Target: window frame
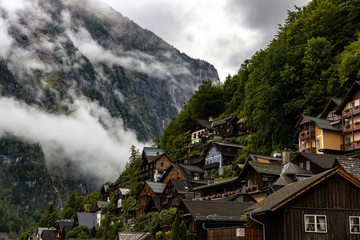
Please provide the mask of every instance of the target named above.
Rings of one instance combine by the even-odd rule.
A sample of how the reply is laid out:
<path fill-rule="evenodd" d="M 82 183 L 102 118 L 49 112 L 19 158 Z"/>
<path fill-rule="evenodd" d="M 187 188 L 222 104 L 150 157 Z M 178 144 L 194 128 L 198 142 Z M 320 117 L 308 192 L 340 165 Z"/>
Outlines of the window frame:
<path fill-rule="evenodd" d="M 360 235 L 360 216 L 355 215 L 351 215 L 350 217 L 349 215 L 349 230 L 350 234 L 359 235 Z M 358 218 L 359 222 L 359 232 L 352 232 L 351 227 L 352 227 L 351 224 L 351 218 Z"/>
<path fill-rule="evenodd" d="M 304 214 L 304 229 L 305 233 L 316 233 L 325 234 L 323 233 L 327 234 L 328 232 L 327 219 L 327 215 L 325 214 Z M 314 223 L 313 223 L 315 227 L 315 229 L 316 230 L 312 231 L 307 230 L 307 226 L 306 219 L 307 216 L 314 216 Z M 317 217 L 324 217 L 325 219 L 325 231 L 318 231 L 317 228 L 318 223 L 317 221 Z"/>
<path fill-rule="evenodd" d="M 317 139 L 315 141 L 315 148 L 320 148 L 320 141 L 321 140 Z"/>

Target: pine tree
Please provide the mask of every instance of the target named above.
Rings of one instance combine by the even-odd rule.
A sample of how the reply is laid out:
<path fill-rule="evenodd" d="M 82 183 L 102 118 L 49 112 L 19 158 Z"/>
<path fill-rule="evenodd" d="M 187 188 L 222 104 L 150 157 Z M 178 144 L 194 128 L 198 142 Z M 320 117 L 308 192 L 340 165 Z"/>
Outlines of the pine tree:
<path fill-rule="evenodd" d="M 180 230 L 180 232 L 179 239 L 184 240 L 188 240 L 188 235 L 187 228 L 184 221 L 181 221 Z"/>
<path fill-rule="evenodd" d="M 180 228 L 180 224 L 178 219 L 177 216 L 176 216 L 173 222 L 171 230 L 170 239 L 171 240 L 183 240 L 181 239 Z"/>

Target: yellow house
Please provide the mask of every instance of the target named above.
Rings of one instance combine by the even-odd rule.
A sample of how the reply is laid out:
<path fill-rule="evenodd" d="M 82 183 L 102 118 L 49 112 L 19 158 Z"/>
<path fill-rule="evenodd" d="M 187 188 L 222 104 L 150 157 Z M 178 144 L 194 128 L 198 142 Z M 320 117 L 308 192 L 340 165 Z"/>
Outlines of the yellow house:
<path fill-rule="evenodd" d="M 343 139 L 341 127 L 338 121 L 335 122 L 330 120 L 320 118 L 305 116 L 303 115 L 300 119 L 296 126 L 298 130 L 298 136 L 299 152 L 313 153 L 336 152 L 340 152 L 343 141 Z"/>

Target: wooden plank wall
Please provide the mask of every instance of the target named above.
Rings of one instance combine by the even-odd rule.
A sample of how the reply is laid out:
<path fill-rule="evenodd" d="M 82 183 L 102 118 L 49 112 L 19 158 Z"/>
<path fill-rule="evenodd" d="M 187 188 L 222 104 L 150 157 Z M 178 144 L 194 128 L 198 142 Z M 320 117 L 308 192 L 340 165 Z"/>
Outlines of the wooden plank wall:
<path fill-rule="evenodd" d="M 209 229 L 208 232 L 208 240 L 261 240 L 263 239 L 262 234 L 262 229 L 246 229 L 245 232 L 246 237 L 236 237 L 236 229 L 239 227 L 231 227 L 229 228 L 223 228 Z"/>

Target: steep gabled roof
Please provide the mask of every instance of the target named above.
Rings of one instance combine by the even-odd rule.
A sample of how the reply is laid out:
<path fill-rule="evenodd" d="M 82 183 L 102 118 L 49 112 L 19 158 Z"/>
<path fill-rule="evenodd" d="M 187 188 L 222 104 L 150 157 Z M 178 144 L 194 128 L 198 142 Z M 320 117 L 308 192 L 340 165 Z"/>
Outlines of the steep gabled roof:
<path fill-rule="evenodd" d="M 171 170 L 172 168 L 176 168 L 181 174 L 183 176 L 187 179 L 192 179 L 192 173 L 197 173 L 204 174 L 204 170 L 196 166 L 190 165 L 180 164 L 174 163 L 170 165 L 170 166 L 161 177 L 160 182 L 162 182 L 167 176 Z"/>
<path fill-rule="evenodd" d="M 324 154 L 306 153 L 298 153 L 293 160 L 294 161 L 295 161 L 300 158 L 303 157 L 319 166 L 320 167 L 324 169 L 329 169 L 333 167 L 336 159 L 336 158 L 340 157 L 341 158 L 345 157 L 342 155 Z"/>
<path fill-rule="evenodd" d="M 332 108 L 334 105 L 337 109 L 340 104 L 342 100 L 341 99 L 331 98 L 325 107 L 322 112 L 318 117 L 319 118 L 326 118 L 328 114 L 329 113 L 331 108 Z"/>
<path fill-rule="evenodd" d="M 319 174 L 315 175 L 312 177 L 287 185 L 279 190 L 267 197 L 265 199 L 246 209 L 246 212 L 256 214 L 254 213 L 258 213 L 270 211 L 274 211 L 289 202 L 298 197 L 315 186 L 327 179 L 335 174 L 337 174 L 350 182 L 360 188 L 360 181 L 352 176 L 348 173 L 341 169 L 337 168 L 331 169 Z"/>
<path fill-rule="evenodd" d="M 288 163 L 283 166 L 282 173 L 285 175 L 296 175 L 307 176 L 311 176 L 314 174 L 312 174 L 308 171 L 303 168 L 301 168 L 296 165 L 292 163 Z"/>
<path fill-rule="evenodd" d="M 342 132 L 342 130 L 333 125 L 331 125 L 332 121 L 320 118 L 312 117 L 304 115 L 299 119 L 299 120 L 297 124 L 296 123 L 296 128 L 298 128 L 301 121 L 304 118 L 311 122 L 315 124 L 321 129 L 323 129 L 331 131 Z"/>
<path fill-rule="evenodd" d="M 282 170 L 282 165 L 281 165 L 277 163 L 269 163 L 253 162 L 249 162 L 250 166 L 252 166 L 255 171 L 262 174 L 279 175 L 281 174 Z"/>
<path fill-rule="evenodd" d="M 214 121 L 212 126 L 216 127 L 220 125 L 226 124 L 228 122 L 235 121 L 233 120 L 238 121 L 238 118 L 235 116 L 231 116 L 233 117 L 227 117 L 229 118 L 222 119 L 215 121 Z"/>
<path fill-rule="evenodd" d="M 233 154 L 229 154 L 224 150 L 222 151 L 221 148 L 227 148 L 227 147 L 235 149 L 241 149 L 245 148 L 245 146 L 237 144 L 227 143 L 220 142 L 214 141 L 215 142 L 210 142 L 205 149 L 203 153 L 203 157 L 205 157 L 207 152 L 209 151 L 212 146 L 215 146 L 218 151 L 220 151 L 225 155 L 229 155 L 233 156 Z"/>
<path fill-rule="evenodd" d="M 86 226 L 90 229 L 94 227 L 98 228 L 97 221 L 97 213 L 91 213 L 81 212 L 77 212 L 78 222 L 79 220 L 79 225 L 83 225 Z"/>
<path fill-rule="evenodd" d="M 247 203 L 227 201 L 228 202 L 222 201 L 203 201 L 183 200 L 182 203 L 191 214 L 195 221 L 244 221 L 239 217 L 244 211 L 245 209 L 250 207 L 254 203 Z"/>
<path fill-rule="evenodd" d="M 157 156 L 164 153 L 164 150 L 160 149 L 160 148 L 144 147 L 143 150 L 143 156 L 148 157 L 150 156 L 151 157 Z"/>
<path fill-rule="evenodd" d="M 165 188 L 166 184 L 164 183 L 158 182 L 154 182 L 146 181 L 145 183 L 157 194 L 161 194 Z"/>
<path fill-rule="evenodd" d="M 196 119 L 196 121 L 194 125 L 196 125 L 196 123 L 197 123 L 204 128 L 208 129 L 212 129 L 212 130 L 216 129 L 216 128 L 212 126 L 212 122 L 208 121 L 209 120 Z"/>
<path fill-rule="evenodd" d="M 348 91 L 343 99 L 339 105 L 338 110 L 337 108 L 337 112 L 341 112 L 345 107 L 348 102 L 350 101 L 352 94 L 354 94 L 360 87 L 360 83 L 359 81 L 355 81 Z"/>
<path fill-rule="evenodd" d="M 192 191 L 192 187 L 190 183 L 186 180 L 175 179 L 171 179 L 168 184 L 171 182 L 177 191 L 178 193 L 183 194 L 188 193 Z"/>
<path fill-rule="evenodd" d="M 338 162 L 338 165 L 348 173 L 352 175 L 354 177 L 360 180 L 360 161 L 358 160 L 351 160 L 342 158 L 338 158 L 335 164 L 336 166 Z"/>

